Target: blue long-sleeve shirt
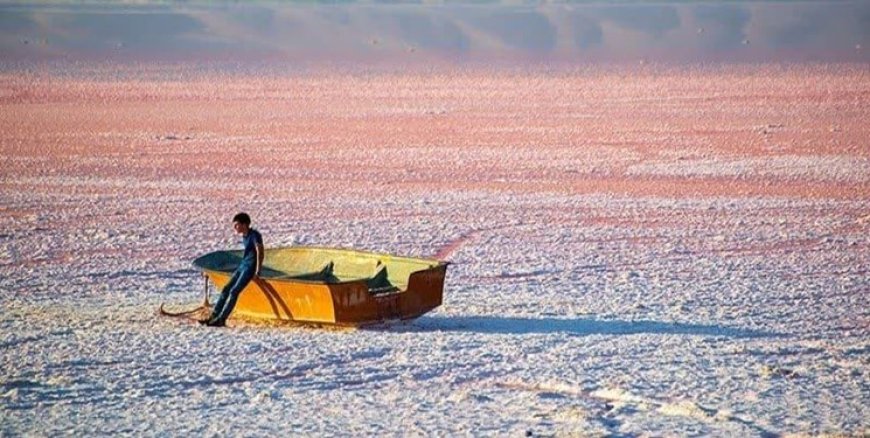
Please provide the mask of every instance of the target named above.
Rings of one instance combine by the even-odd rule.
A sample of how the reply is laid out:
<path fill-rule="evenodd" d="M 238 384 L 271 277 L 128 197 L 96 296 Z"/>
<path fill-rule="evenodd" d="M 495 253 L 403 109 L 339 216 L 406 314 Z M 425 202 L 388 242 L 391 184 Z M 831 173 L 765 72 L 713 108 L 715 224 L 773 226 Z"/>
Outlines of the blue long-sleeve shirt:
<path fill-rule="evenodd" d="M 247 234 L 243 237 L 242 242 L 244 249 L 244 253 L 241 264 L 247 267 L 255 267 L 257 263 L 257 258 L 256 245 L 258 244 L 262 246 L 263 242 L 261 234 L 256 229 L 249 229 Z"/>

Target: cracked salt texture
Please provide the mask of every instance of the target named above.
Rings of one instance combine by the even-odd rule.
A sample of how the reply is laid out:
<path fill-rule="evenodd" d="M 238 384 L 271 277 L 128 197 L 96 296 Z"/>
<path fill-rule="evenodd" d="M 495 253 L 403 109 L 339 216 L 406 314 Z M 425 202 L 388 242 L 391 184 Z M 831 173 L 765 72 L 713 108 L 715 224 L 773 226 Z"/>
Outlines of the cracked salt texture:
<path fill-rule="evenodd" d="M 0 198 L 4 219 L 0 248 L 0 434 L 415 435 L 693 435 L 766 436 L 773 434 L 865 434 L 870 403 L 870 321 L 867 159 L 867 70 L 853 67 L 759 66 L 631 72 L 612 71 L 511 73 L 461 70 L 429 75 L 373 74 L 361 85 L 357 76 L 192 75 L 149 80 L 113 79 L 96 82 L 62 76 L 31 93 L 29 73 L 1 73 L 0 153 L 5 163 Z M 299 244 L 340 246 L 451 260 L 443 306 L 412 322 L 354 330 L 261 326 L 231 320 L 230 329 L 216 330 L 156 316 L 158 303 L 194 304 L 200 301 L 203 283 L 189 261 L 208 251 L 238 247 L 227 221 L 238 210 L 250 211 L 268 246 Z M 525 74 L 540 82 L 533 93 L 515 85 Z M 774 152 L 763 138 L 781 136 Z"/>

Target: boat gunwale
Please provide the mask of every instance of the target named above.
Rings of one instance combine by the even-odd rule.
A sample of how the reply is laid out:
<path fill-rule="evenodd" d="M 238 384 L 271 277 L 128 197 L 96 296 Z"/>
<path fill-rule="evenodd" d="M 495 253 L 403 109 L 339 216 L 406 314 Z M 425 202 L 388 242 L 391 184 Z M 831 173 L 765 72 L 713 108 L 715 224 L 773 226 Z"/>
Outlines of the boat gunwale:
<path fill-rule="evenodd" d="M 313 246 L 289 246 L 287 247 L 278 247 L 265 249 L 267 254 L 270 251 L 275 251 L 295 249 L 307 250 L 311 249 L 316 250 L 323 250 L 333 252 L 348 252 L 378 257 L 411 261 L 426 262 L 430 265 L 426 268 L 411 272 L 411 275 L 421 272 L 425 272 L 438 269 L 453 263 L 434 259 L 405 256 L 400 256 L 357 249 Z M 327 282 L 322 280 L 310 280 L 294 278 L 266 277 L 260 277 L 260 279 L 269 282 L 275 282 L 285 284 L 323 285 L 327 286 L 334 285 L 347 285 L 355 283 L 365 283 L 367 278 L 360 278 L 348 280 Z M 204 273 L 210 273 L 232 275 L 232 270 L 225 271 L 208 268 L 198 265 L 196 261 L 213 254 L 220 253 L 242 252 L 239 250 L 215 250 L 194 259 L 192 264 Z M 400 294 L 409 291 L 407 287 L 403 290 L 400 289 Z"/>

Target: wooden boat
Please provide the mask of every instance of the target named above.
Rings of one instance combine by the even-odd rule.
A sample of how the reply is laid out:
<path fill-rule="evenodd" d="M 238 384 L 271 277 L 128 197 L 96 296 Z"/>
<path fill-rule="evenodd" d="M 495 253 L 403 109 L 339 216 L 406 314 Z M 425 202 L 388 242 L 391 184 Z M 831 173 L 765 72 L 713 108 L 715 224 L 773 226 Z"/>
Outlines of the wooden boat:
<path fill-rule="evenodd" d="M 259 319 L 357 326 L 390 320 L 415 318 L 441 305 L 447 262 L 429 259 L 403 257 L 353 250 L 310 247 L 267 248 L 259 279 L 250 282 L 240 295 L 232 315 Z M 216 251 L 198 258 L 193 262 L 219 290 L 227 283 L 242 258 L 242 251 Z"/>

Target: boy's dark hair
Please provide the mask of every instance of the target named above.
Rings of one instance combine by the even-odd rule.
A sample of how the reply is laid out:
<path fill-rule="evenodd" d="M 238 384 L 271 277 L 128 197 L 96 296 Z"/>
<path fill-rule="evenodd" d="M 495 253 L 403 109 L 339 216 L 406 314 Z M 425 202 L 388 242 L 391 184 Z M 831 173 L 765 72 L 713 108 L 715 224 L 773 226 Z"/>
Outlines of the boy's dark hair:
<path fill-rule="evenodd" d="M 233 222 L 238 222 L 245 225 L 250 225 L 251 221 L 250 216 L 246 213 L 242 212 L 237 214 L 233 217 Z"/>

